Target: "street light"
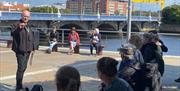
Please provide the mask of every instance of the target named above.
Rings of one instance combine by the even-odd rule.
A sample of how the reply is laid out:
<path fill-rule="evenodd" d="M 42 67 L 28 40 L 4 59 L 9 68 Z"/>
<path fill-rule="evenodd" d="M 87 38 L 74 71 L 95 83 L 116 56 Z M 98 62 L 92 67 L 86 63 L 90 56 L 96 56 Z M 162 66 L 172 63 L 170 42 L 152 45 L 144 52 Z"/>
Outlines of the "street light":
<path fill-rule="evenodd" d="M 100 6 L 100 0 L 98 0 L 97 3 L 97 15 L 98 21 L 99 23 L 100 15 L 100 10 L 99 12 Z"/>
<path fill-rule="evenodd" d="M 132 4 L 131 0 L 128 0 L 128 18 L 127 31 L 127 42 L 128 42 L 131 36 L 131 23 L 132 9 Z"/>
<path fill-rule="evenodd" d="M 59 8 L 58 10 L 58 14 L 57 12 L 58 17 L 61 17 L 61 14 Z"/>

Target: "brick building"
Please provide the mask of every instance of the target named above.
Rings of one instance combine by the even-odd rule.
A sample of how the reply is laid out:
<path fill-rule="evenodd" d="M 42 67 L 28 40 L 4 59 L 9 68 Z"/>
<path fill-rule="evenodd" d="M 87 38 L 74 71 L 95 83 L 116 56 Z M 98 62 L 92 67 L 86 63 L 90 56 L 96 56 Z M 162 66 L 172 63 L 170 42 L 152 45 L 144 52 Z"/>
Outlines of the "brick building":
<path fill-rule="evenodd" d="M 127 13 L 127 1 L 113 0 L 67 0 L 66 5 L 67 5 L 66 8 L 71 10 L 71 13 L 76 14 L 98 14 L 98 13 L 102 15 L 126 15 Z"/>
<path fill-rule="evenodd" d="M 0 2 L 0 11 L 21 11 L 22 10 L 29 9 L 29 4 L 19 4 L 16 2 Z"/>

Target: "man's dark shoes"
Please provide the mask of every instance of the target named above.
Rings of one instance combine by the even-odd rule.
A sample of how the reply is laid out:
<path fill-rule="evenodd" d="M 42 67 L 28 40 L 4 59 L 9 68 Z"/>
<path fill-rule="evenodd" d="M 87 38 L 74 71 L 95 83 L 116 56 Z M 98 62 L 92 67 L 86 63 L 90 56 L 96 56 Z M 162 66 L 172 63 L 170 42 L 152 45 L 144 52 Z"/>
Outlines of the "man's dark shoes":
<path fill-rule="evenodd" d="M 17 91 L 28 91 L 30 90 L 26 87 L 27 88 L 17 89 L 15 90 Z"/>
<path fill-rule="evenodd" d="M 175 80 L 175 82 L 179 82 L 180 84 L 180 76 L 179 78 Z"/>

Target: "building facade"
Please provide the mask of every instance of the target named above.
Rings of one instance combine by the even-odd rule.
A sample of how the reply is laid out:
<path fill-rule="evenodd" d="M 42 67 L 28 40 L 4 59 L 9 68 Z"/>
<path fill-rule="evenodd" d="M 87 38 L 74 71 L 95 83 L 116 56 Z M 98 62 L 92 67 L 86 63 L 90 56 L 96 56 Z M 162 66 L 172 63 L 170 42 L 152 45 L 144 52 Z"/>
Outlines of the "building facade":
<path fill-rule="evenodd" d="M 128 2 L 127 1 L 113 0 L 100 0 L 100 14 L 107 15 L 126 15 L 127 13 L 127 8 Z"/>
<path fill-rule="evenodd" d="M 70 10 L 72 14 L 84 14 L 82 15 L 87 14 L 96 14 L 96 1 L 98 0 L 67 0 L 66 4 L 66 8 Z"/>
<path fill-rule="evenodd" d="M 70 10 L 72 14 L 93 14 L 108 15 L 126 15 L 127 13 L 127 1 L 113 0 L 67 0 L 66 6 L 67 4 L 66 8 Z"/>
<path fill-rule="evenodd" d="M 23 11 L 21 10 L 29 9 L 29 4 L 19 4 L 16 2 L 7 2 L 3 1 L 5 2 L 0 2 L 0 11 Z"/>

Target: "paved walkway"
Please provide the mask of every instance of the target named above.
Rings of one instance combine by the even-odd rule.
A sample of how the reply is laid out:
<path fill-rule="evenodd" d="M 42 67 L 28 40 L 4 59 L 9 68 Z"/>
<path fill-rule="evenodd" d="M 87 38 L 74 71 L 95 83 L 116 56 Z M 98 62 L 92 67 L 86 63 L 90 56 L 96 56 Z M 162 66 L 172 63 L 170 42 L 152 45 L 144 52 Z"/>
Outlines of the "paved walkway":
<path fill-rule="evenodd" d="M 40 51 L 36 51 L 35 56 L 34 54 L 33 64 L 31 67 L 29 64 L 25 74 L 24 81 L 25 86 L 31 88 L 33 85 L 38 83 L 43 85 L 44 89 L 44 91 L 56 91 L 56 88 L 54 82 L 55 73 L 58 68 L 64 65 L 70 65 L 75 67 L 80 71 L 82 84 L 81 87 L 81 91 L 98 91 L 98 86 L 100 82 L 100 80 L 97 76 L 96 67 L 96 61 L 103 56 L 109 56 L 117 59 L 120 60 L 120 56 L 119 56 L 118 52 L 106 52 L 101 56 L 89 56 L 89 50 L 80 50 L 81 53 L 79 54 L 67 55 L 67 51 L 69 51 L 65 48 L 61 48 L 60 47 L 59 52 L 54 52 L 51 54 L 46 54 L 44 50 L 46 48 L 40 47 Z M 0 91 L 14 91 L 15 83 L 16 63 L 16 59 L 14 54 L 10 49 L 2 47 L 0 47 Z M 174 80 L 175 79 L 179 76 L 180 76 L 180 56 L 176 57 L 166 56 L 168 57 L 164 57 L 166 65 L 165 76 L 164 74 L 163 81 L 163 91 L 180 91 L 180 83 L 175 83 Z"/>

